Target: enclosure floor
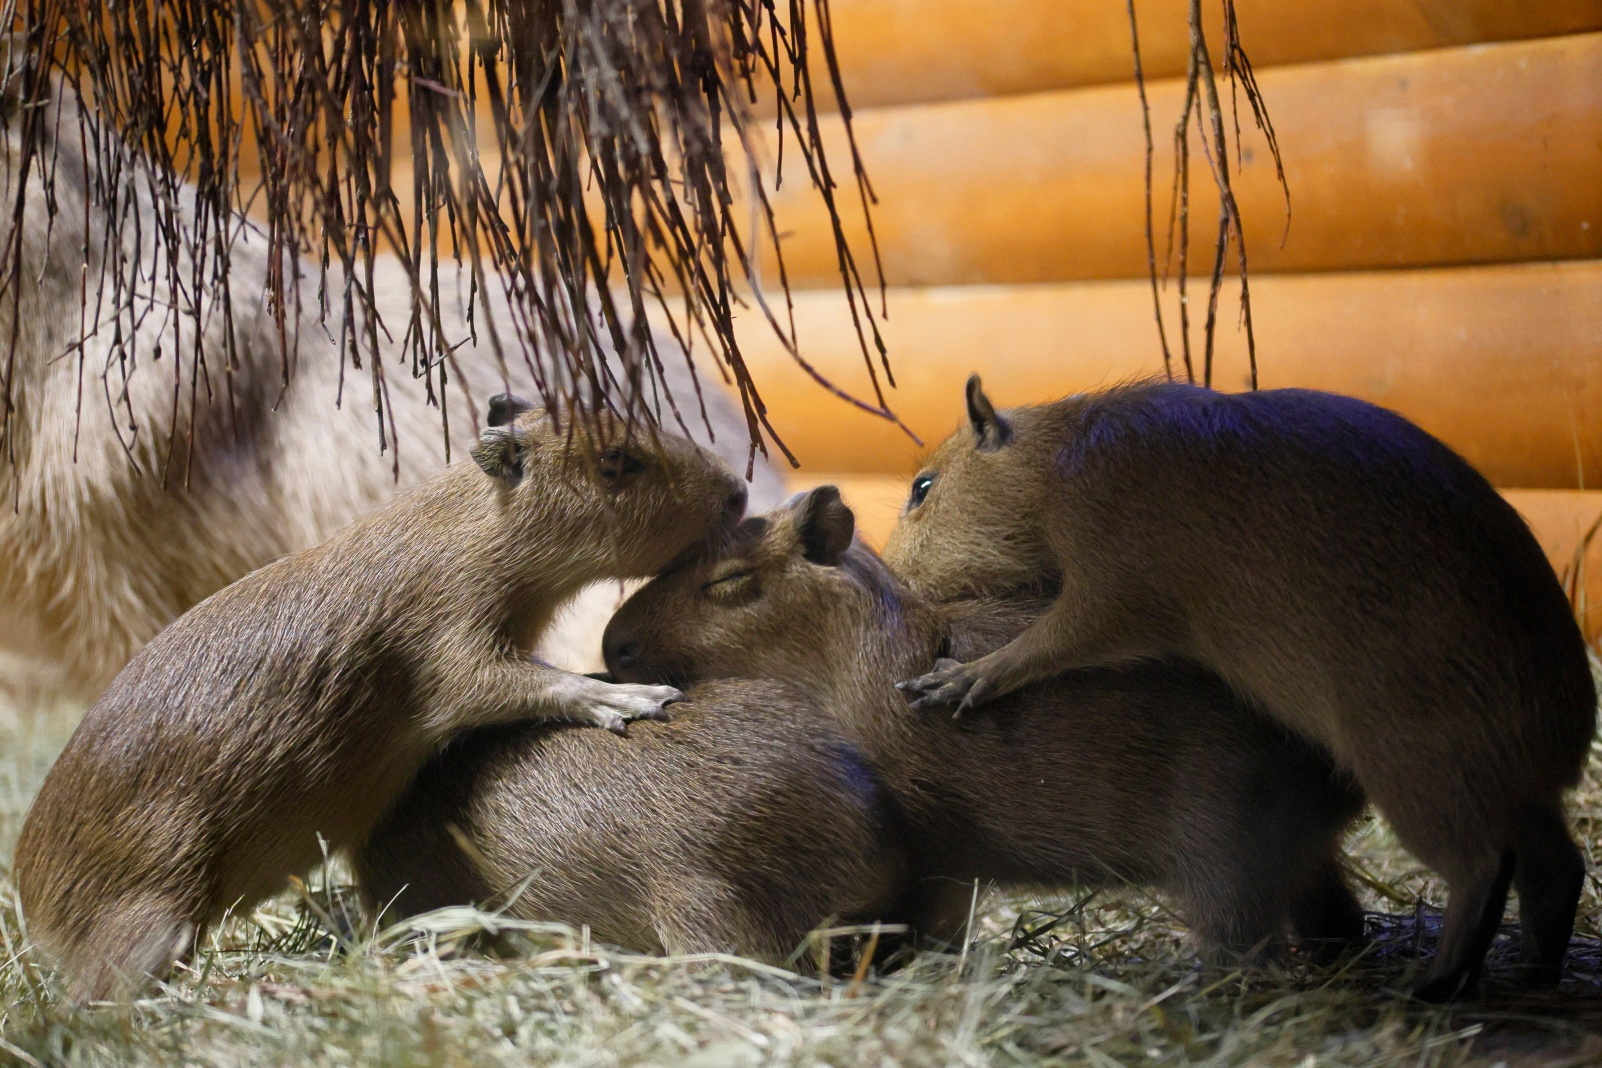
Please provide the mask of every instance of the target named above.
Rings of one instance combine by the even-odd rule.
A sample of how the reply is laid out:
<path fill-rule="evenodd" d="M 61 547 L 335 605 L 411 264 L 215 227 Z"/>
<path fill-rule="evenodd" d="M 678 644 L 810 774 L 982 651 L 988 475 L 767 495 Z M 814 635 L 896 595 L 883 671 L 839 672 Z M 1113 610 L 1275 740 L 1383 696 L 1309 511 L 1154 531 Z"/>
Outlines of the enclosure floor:
<path fill-rule="evenodd" d="M 1509 923 L 1497 944 L 1483 1001 L 1446 1011 L 1411 1006 L 1395 993 L 1438 929 L 1440 887 L 1396 846 L 1382 823 L 1369 818 L 1355 831 L 1349 848 L 1370 909 L 1374 949 L 1340 968 L 1323 972 L 1296 962 L 1281 974 L 1249 977 L 1201 970 L 1188 951 L 1185 933 L 1157 899 L 1134 890 L 1052 900 L 981 900 L 964 954 L 923 954 L 899 970 L 824 983 L 733 959 L 685 960 L 643 958 L 589 944 L 584 932 L 543 926 L 513 932 L 520 954 L 496 960 L 460 946 L 485 918 L 470 911 L 437 916 L 429 931 L 371 932 L 353 910 L 338 870 L 305 901 L 281 899 L 216 934 L 190 973 L 135 1004 L 71 1009 L 25 954 L 9 861 L 27 805 L 81 710 L 34 701 L 0 708 L 0 1064 L 92 1064 L 675 1065 L 728 1068 L 759 1064 L 873 1066 L 1050 1064 L 1455 1065 L 1602 1064 L 1602 905 L 1595 869 L 1602 804 L 1602 757 L 1596 757 L 1574 804 L 1576 826 L 1594 865 L 1582 905 L 1569 978 L 1557 991 L 1521 993 L 1508 980 L 1517 931 Z"/>

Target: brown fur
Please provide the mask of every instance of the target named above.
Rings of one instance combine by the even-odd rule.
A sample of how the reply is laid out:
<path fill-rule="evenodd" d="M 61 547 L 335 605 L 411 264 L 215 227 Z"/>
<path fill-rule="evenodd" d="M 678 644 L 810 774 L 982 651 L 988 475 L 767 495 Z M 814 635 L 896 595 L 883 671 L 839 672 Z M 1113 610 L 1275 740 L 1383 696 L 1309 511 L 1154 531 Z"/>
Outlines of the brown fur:
<path fill-rule="evenodd" d="M 1143 384 L 997 415 L 974 378 L 969 385 L 970 426 L 940 446 L 914 484 L 917 492 L 886 547 L 886 559 L 919 592 L 942 602 L 1044 586 L 1057 595 L 1048 610 L 1014 641 L 990 655 L 909 682 L 921 705 L 977 706 L 1064 670 L 1173 654 L 1204 663 L 1303 736 L 1326 745 L 1389 819 L 1406 846 L 1445 877 L 1452 891 L 1439 952 L 1418 993 L 1446 998 L 1473 986 L 1504 906 L 1510 876 L 1520 892 L 1526 965 L 1540 979 L 1558 977 L 1583 879 L 1584 863 L 1567 832 L 1562 791 L 1577 782 L 1594 734 L 1596 699 L 1582 636 L 1540 547 L 1516 513 L 1464 460 L 1403 418 L 1353 399 L 1295 389 L 1230 396 L 1178 384 Z"/>
<path fill-rule="evenodd" d="M 599 941 L 652 953 L 731 952 L 776 963 L 784 963 L 825 919 L 875 919 L 890 901 L 902 875 L 879 785 L 865 759 L 793 691 L 776 683 L 731 680 L 696 686 L 668 724 L 639 724 L 625 741 L 597 732 L 529 725 L 481 731 L 454 742 L 427 767 L 357 855 L 358 880 L 371 907 L 385 910 L 386 921 L 449 905 L 478 903 L 501 906 L 517 917 L 587 925 Z"/>
<path fill-rule="evenodd" d="M 1305 938 L 1345 945 L 1362 937 L 1362 915 L 1343 878 L 1337 847 L 1341 829 L 1361 809 L 1361 799 L 1322 753 L 1239 702 L 1217 678 L 1179 662 L 1083 671 L 1038 684 L 1005 700 L 1006 712 L 965 726 L 910 710 L 894 681 L 929 666 L 944 644 L 946 621 L 852 536 L 853 516 L 827 486 L 785 510 L 745 522 L 731 546 L 690 555 L 633 595 L 609 625 L 605 645 L 609 667 L 622 679 L 687 682 L 716 677 L 771 677 L 797 687 L 874 761 L 907 825 L 916 922 L 935 936 L 952 937 L 966 918 L 973 879 L 1017 888 L 1136 882 L 1167 890 L 1210 951 L 1231 957 L 1277 941 L 1289 920 Z M 1021 625 L 1003 604 L 1000 613 L 967 613 L 965 645 L 994 641 Z"/>
<path fill-rule="evenodd" d="M 636 442 L 593 457 L 537 415 L 485 430 L 470 462 L 462 461 L 315 547 L 266 566 L 197 605 L 140 651 L 88 713 L 49 773 L 23 827 L 14 867 L 31 938 L 61 965 L 76 996 L 101 997 L 165 966 L 230 906 L 249 907 L 319 861 L 319 833 L 336 849 L 360 842 L 429 756 L 457 729 L 524 718 L 566 718 L 620 730 L 626 718 L 655 714 L 678 693 L 668 688 L 621 688 L 548 667 L 525 656 L 558 605 L 591 580 L 647 575 L 744 508 L 743 487 L 712 455 L 681 439 L 664 438 L 657 449 Z"/>
<path fill-rule="evenodd" d="M 320 324 L 317 264 L 300 262 L 304 316 L 288 323 L 297 363 L 286 388 L 275 320 L 265 298 L 269 262 L 262 233 L 235 217 L 231 257 L 233 305 L 207 304 L 205 331 L 174 311 L 167 261 L 148 250 L 158 226 L 147 171 L 112 140 L 100 165 L 126 167 L 117 185 L 135 199 L 146 244 L 130 349 L 118 354 L 105 270 L 97 250 L 86 265 L 84 249 L 107 223 L 104 206 L 90 198 L 75 95 L 65 89 L 44 106 L 55 159 L 53 211 L 37 167 L 30 173 L 17 287 L 0 299 L 0 377 L 11 374 L 9 438 L 0 444 L 0 646 L 58 667 L 62 686 L 92 700 L 143 643 L 203 598 L 273 559 L 308 547 L 446 465 L 440 414 L 400 351 L 409 321 L 410 283 L 400 260 L 380 258 L 375 279 L 391 431 L 389 451 L 380 453 L 370 365 L 344 366 L 330 335 L 339 335 L 341 278 L 328 277 L 329 326 Z M 519 355 L 518 327 L 494 278 L 480 284 L 475 323 L 468 323 L 470 275 L 447 263 L 439 271 L 443 333 L 454 342 L 446 400 L 454 459 L 466 453 L 489 396 L 506 388 L 532 395 L 536 373 L 552 373 L 542 359 L 531 368 Z M 663 373 L 680 405 L 688 435 L 711 446 L 734 471 L 745 471 L 748 440 L 743 416 L 715 381 L 704 383 L 708 430 L 697 407 L 691 372 L 671 339 L 663 336 Z M 546 635 L 541 654 L 572 669 L 598 669 L 600 630 L 620 599 L 616 582 L 587 591 Z M 19 191 L 15 116 L 0 139 L 0 201 L 11 205 Z M 751 486 L 752 507 L 766 509 L 783 499 L 779 473 L 759 456 Z M 189 416 L 195 349 L 207 362 L 193 425 Z M 182 225 L 194 227 L 193 190 L 180 185 Z M 235 334 L 237 363 L 229 367 L 224 329 Z M 11 229 L 9 209 L 0 212 L 0 245 Z M 677 434 L 681 426 L 664 404 L 663 426 Z M 0 106 L 18 106 L 0 91 Z M 175 373 L 183 383 L 175 406 Z"/>

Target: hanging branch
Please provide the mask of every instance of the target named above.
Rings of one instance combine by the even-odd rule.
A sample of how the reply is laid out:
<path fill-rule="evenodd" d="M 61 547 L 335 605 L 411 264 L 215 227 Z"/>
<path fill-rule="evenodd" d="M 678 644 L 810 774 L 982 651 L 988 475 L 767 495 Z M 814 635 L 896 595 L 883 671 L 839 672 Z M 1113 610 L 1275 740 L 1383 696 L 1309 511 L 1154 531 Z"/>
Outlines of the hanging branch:
<path fill-rule="evenodd" d="M 1177 266 L 1180 348 L 1186 381 L 1196 381 L 1191 339 L 1188 285 L 1190 232 L 1190 128 L 1193 121 L 1219 197 L 1219 216 L 1203 334 L 1202 383 L 1212 386 L 1218 304 L 1232 248 L 1241 287 L 1240 314 L 1246 337 L 1251 388 L 1257 388 L 1258 374 L 1243 223 L 1234 192 L 1230 167 L 1230 146 L 1212 57 L 1203 26 L 1201 0 L 1189 0 L 1189 49 L 1183 105 L 1174 129 L 1175 172 L 1171 190 L 1167 249 L 1160 277 L 1157 266 L 1153 196 L 1154 149 L 1134 1 L 1127 0 L 1135 74 L 1145 130 L 1146 241 L 1154 311 L 1167 376 L 1174 377 L 1173 359 L 1163 315 L 1161 294 L 1172 268 Z M 1242 157 L 1238 96 L 1244 94 L 1257 128 L 1264 133 L 1285 200 L 1287 235 L 1290 221 L 1290 196 L 1278 142 L 1249 59 L 1241 44 L 1233 0 L 1221 0 L 1224 31 L 1222 71 L 1230 86 L 1230 111 L 1237 171 Z"/>
<path fill-rule="evenodd" d="M 673 420 L 683 420 L 667 386 L 647 312 L 659 310 L 694 369 L 697 341 L 741 396 L 754 452 L 779 443 L 732 326 L 744 292 L 752 289 L 788 352 L 798 353 L 793 327 L 766 309 L 751 245 L 766 240 L 780 253 L 764 191 L 752 184 L 768 220 L 764 233 L 741 232 L 724 143 L 741 144 L 754 174 L 752 100 L 761 81 L 783 102 L 783 118 L 827 207 L 870 376 L 885 350 L 856 259 L 846 242 L 816 110 L 808 54 L 820 48 L 849 130 L 826 0 L 810 0 L 816 34 L 806 35 L 809 0 L 123 0 L 3 0 L 0 16 L 25 31 L 21 100 L 46 100 L 58 80 L 84 101 L 71 110 L 86 145 L 91 198 L 106 221 L 84 259 L 98 311 L 85 321 L 109 336 L 124 377 L 142 361 L 172 358 L 175 402 L 194 406 L 228 398 L 239 359 L 232 324 L 229 264 L 246 206 L 259 209 L 269 262 L 267 286 L 287 386 L 296 363 L 305 264 L 315 265 L 318 320 L 336 310 L 341 392 L 365 363 L 379 448 L 394 446 L 386 375 L 398 372 L 395 351 L 438 403 L 462 338 L 446 336 L 441 317 L 440 259 L 463 261 L 472 293 L 469 323 L 504 374 L 508 358 L 526 362 L 548 409 L 613 410 L 654 428 L 664 401 Z M 44 108 L 18 111 L 16 174 L 38 174 L 51 201 L 54 137 Z M 172 298 L 164 331 L 172 346 L 135 352 L 136 290 L 154 264 Z M 374 299 L 375 259 L 387 243 L 411 279 L 412 302 L 405 322 L 383 322 Z M 20 309 L 21 235 L 29 182 L 16 181 L 11 234 L 0 251 L 0 297 Z M 874 199 L 854 140 L 848 140 L 853 183 L 865 211 Z M 240 146 L 249 138 L 259 146 L 260 182 L 240 181 Z M 413 209 L 405 213 L 391 174 L 410 152 Z M 497 324 L 487 311 L 489 286 L 504 290 L 512 322 Z M 6 366 L 0 436 L 9 428 L 15 377 Z M 486 170 L 477 129 L 483 124 L 499 159 Z M 199 342 L 220 323 L 221 353 Z M 865 410 L 893 420 L 881 393 Z"/>
<path fill-rule="evenodd" d="M 1173 379 L 1172 356 L 1164 324 L 1155 247 L 1153 197 L 1153 180 L 1154 146 L 1149 102 L 1147 97 L 1134 0 L 1126 0 L 1131 33 L 1131 42 L 1136 86 L 1141 106 L 1144 138 L 1145 237 L 1148 256 L 1148 271 L 1156 320 L 1166 376 Z"/>

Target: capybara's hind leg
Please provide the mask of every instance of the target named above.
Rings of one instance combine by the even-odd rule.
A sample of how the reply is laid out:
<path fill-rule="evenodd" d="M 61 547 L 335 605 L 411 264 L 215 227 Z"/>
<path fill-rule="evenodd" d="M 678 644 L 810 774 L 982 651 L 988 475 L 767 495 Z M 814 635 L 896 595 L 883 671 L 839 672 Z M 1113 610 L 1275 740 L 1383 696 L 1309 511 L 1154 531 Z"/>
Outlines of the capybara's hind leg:
<path fill-rule="evenodd" d="M 112 911 L 96 927 L 77 942 L 61 959 L 67 974 L 69 993 L 79 1003 L 126 996 L 150 979 L 166 979 L 173 965 L 193 949 L 197 925 L 181 910 L 163 902 L 144 901 Z"/>
<path fill-rule="evenodd" d="M 1302 948 L 1321 964 L 1331 963 L 1365 942 L 1365 919 L 1362 907 L 1348 884 L 1345 871 L 1339 857 L 1332 855 L 1323 859 L 1291 887 L 1289 907 L 1292 926 Z"/>
<path fill-rule="evenodd" d="M 491 901 L 494 891 L 462 846 L 466 838 L 451 834 L 452 829 L 411 811 L 385 822 L 353 856 L 357 883 L 372 920 L 381 928 L 422 913 L 453 906 L 498 906 L 505 902 Z"/>
<path fill-rule="evenodd" d="M 1514 839 L 1516 858 L 1514 885 L 1518 893 L 1522 934 L 1520 970 L 1528 982 L 1547 984 L 1559 981 L 1585 876 L 1585 860 L 1569 833 L 1561 809 L 1541 809 L 1521 817 Z"/>
<path fill-rule="evenodd" d="M 1437 955 L 1413 995 L 1421 1001 L 1443 1002 L 1470 994 L 1478 983 L 1485 957 L 1502 919 L 1515 865 L 1513 850 L 1488 855 L 1479 866 L 1446 872 L 1449 896 Z"/>
<path fill-rule="evenodd" d="M 1182 914 L 1198 939 L 1201 958 L 1210 966 L 1229 968 L 1251 968 L 1272 963 L 1282 963 L 1285 955 L 1283 887 L 1268 880 L 1269 885 L 1253 884 L 1239 879 L 1234 887 L 1204 881 L 1180 891 L 1179 902 Z"/>
<path fill-rule="evenodd" d="M 741 906 L 732 888 L 716 878 L 685 878 L 672 887 L 658 887 L 652 896 L 653 925 L 664 952 L 671 956 L 717 953 L 732 953 L 772 963 L 782 962 L 805 938 L 807 930 L 796 931 L 788 944 L 780 945 L 780 937 L 766 924 L 760 923 Z"/>
<path fill-rule="evenodd" d="M 908 895 L 906 909 L 910 923 L 922 942 L 955 952 L 968 936 L 969 922 L 983 895 L 973 882 L 940 877 L 926 877 L 916 881 Z"/>

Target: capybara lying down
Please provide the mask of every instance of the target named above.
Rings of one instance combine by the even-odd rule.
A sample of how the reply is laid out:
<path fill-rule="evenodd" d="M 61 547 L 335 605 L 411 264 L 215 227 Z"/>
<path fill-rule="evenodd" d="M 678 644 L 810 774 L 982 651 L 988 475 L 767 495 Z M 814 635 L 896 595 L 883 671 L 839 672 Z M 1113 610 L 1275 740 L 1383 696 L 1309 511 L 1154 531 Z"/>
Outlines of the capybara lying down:
<path fill-rule="evenodd" d="M 941 603 L 1047 585 L 1056 598 L 1014 641 L 970 663 L 944 665 L 907 682 L 919 706 L 979 707 L 1064 670 L 1178 655 L 1202 663 L 1299 735 L 1326 747 L 1388 818 L 1404 845 L 1445 878 L 1451 891 L 1438 952 L 1416 992 L 1422 999 L 1448 999 L 1474 987 L 1513 882 L 1520 898 L 1524 962 L 1531 979 L 1558 979 L 1586 869 L 1565 823 L 1564 790 L 1577 784 L 1595 731 L 1596 697 L 1584 641 L 1553 571 L 1525 523 L 1485 479 L 1446 446 L 1398 415 L 1356 399 L 1304 390 L 1271 390 L 1231 396 L 1177 383 L 1140 384 L 997 413 L 974 376 L 967 387 L 969 423 L 931 456 L 885 549 L 885 559 L 920 595 Z"/>
<path fill-rule="evenodd" d="M 612 685 L 532 661 L 526 654 L 558 606 L 589 581 L 651 574 L 696 541 L 733 524 L 744 509 L 744 487 L 713 455 L 683 439 L 634 440 L 608 418 L 587 439 L 502 396 L 472 455 L 315 547 L 270 564 L 198 604 L 141 650 L 89 711 L 49 773 L 26 820 L 15 856 L 16 879 L 31 938 L 60 966 L 75 997 L 102 998 L 167 969 L 229 907 L 248 908 L 320 861 L 319 834 L 335 850 L 360 843 L 432 754 L 461 729 L 522 719 L 562 719 L 620 730 L 629 718 L 660 716 L 679 691 L 663 686 Z"/>
<path fill-rule="evenodd" d="M 939 938 L 954 935 L 967 915 L 973 880 L 1024 889 L 1131 883 L 1154 886 L 1169 894 L 1211 955 L 1229 959 L 1277 948 L 1287 924 L 1314 949 L 1335 951 L 1362 938 L 1362 912 L 1345 883 L 1338 849 L 1342 830 L 1363 806 L 1360 794 L 1324 753 L 1237 699 L 1215 675 L 1176 661 L 1079 671 L 1032 685 L 1002 699 L 1003 710 L 965 725 L 911 710 L 894 683 L 929 667 L 953 638 L 936 606 L 911 591 L 853 534 L 854 518 L 832 487 L 822 487 L 782 510 L 743 522 L 732 542 L 689 554 L 629 598 L 606 630 L 607 665 L 621 680 L 696 685 L 700 680 L 737 677 L 779 680 L 807 695 L 822 720 L 851 739 L 872 760 L 905 823 L 915 925 Z M 983 634 L 984 620 L 967 619 L 962 625 Z"/>
<path fill-rule="evenodd" d="M 28 174 L 17 274 L 0 302 L 4 415 L 0 444 L 0 646 L 58 667 L 62 682 L 87 700 L 95 697 L 144 642 L 206 596 L 275 558 L 311 546 L 446 464 L 441 417 L 401 346 L 410 325 L 410 280 L 399 259 L 380 257 L 374 281 L 382 329 L 355 314 L 383 351 L 386 406 L 381 434 L 369 361 L 353 367 L 335 344 L 345 313 L 340 275 L 327 277 L 328 324 L 319 322 L 321 274 L 313 261 L 285 265 L 286 276 L 301 271 L 301 316 L 288 322 L 294 372 L 287 380 L 275 317 L 265 297 L 270 264 L 264 235 L 244 217 L 212 221 L 231 235 L 231 304 L 201 286 L 208 324 L 199 336 L 173 292 L 166 256 L 150 249 L 159 228 L 143 162 L 85 115 L 73 90 L 63 86 L 42 107 L 45 162 L 55 159 L 50 197 L 38 164 Z M 507 389 L 534 396 L 536 374 L 550 378 L 557 362 L 541 354 L 531 366 L 521 355 L 520 329 L 494 277 L 474 288 L 470 272 L 441 265 L 439 319 L 451 349 L 444 395 L 454 459 L 465 454 L 483 423 L 488 397 Z M 703 382 L 704 420 L 689 366 L 674 341 L 660 336 L 661 374 L 677 399 L 682 425 L 665 403 L 658 405 L 663 429 L 707 443 L 739 474 L 746 470 L 749 435 L 740 409 L 715 382 Z M 616 582 L 588 590 L 545 636 L 541 651 L 567 666 L 598 669 L 600 632 L 619 599 Z M 102 240 L 108 229 L 121 232 L 130 258 L 137 233 L 146 241 L 134 305 L 114 325 Z M 0 199 L 11 205 L 20 192 L 18 81 L 0 88 Z M 93 193 L 89 176 L 114 164 L 125 168 L 117 187 L 135 208 L 119 225 Z M 750 488 L 753 507 L 765 509 L 784 499 L 779 473 L 759 455 Z M 195 227 L 194 190 L 181 186 L 178 224 Z M 84 152 L 79 116 L 105 152 Z M 0 246 L 11 238 L 11 211 L 0 211 Z M 625 377 L 621 359 L 610 372 Z"/>
<path fill-rule="evenodd" d="M 500 906 L 516 917 L 587 925 L 597 940 L 641 952 L 683 954 L 726 951 L 781 965 L 796 960 L 808 934 L 825 921 L 873 920 L 889 913 L 904 881 L 895 817 L 873 768 L 809 700 L 783 684 L 758 680 L 715 680 L 693 687 L 668 723 L 638 724 L 625 740 L 597 732 L 531 725 L 487 729 L 463 736 L 432 760 L 355 856 L 363 898 L 386 922 L 453 904 Z"/>

